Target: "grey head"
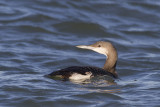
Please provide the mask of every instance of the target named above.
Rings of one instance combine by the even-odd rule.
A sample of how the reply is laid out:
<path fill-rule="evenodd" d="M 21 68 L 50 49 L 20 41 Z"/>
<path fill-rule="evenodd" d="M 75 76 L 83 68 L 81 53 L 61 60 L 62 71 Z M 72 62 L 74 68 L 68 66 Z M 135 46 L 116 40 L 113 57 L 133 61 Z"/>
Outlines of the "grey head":
<path fill-rule="evenodd" d="M 118 57 L 117 52 L 114 46 L 109 42 L 101 41 L 99 41 L 91 45 L 80 45 L 75 47 L 86 49 L 92 50 L 99 53 L 104 55 L 107 56 L 107 59 L 105 64 L 104 65 L 103 69 L 104 69 L 112 73 L 116 73 L 115 70 L 117 59 Z"/>
<path fill-rule="evenodd" d="M 117 57 L 117 52 L 113 45 L 109 42 L 101 41 L 99 41 L 91 45 L 80 45 L 75 47 L 86 49 L 92 50 L 97 52 L 101 54 L 103 54 L 108 57 L 114 54 L 115 57 Z"/>

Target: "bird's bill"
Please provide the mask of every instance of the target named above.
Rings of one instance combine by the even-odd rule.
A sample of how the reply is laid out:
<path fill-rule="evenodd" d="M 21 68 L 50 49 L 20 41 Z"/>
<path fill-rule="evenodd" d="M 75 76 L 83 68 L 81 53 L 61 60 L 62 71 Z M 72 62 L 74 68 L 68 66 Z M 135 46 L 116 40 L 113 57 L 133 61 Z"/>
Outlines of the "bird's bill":
<path fill-rule="evenodd" d="M 86 45 L 77 45 L 79 46 L 75 46 L 79 48 L 92 50 L 96 47 L 94 47 Z"/>
<path fill-rule="evenodd" d="M 98 47 L 95 47 L 91 45 L 78 45 L 80 46 L 76 46 L 76 47 L 84 49 L 92 50 L 101 54 L 104 54 L 106 57 L 108 52 L 105 48 L 100 47 L 102 48 Z"/>

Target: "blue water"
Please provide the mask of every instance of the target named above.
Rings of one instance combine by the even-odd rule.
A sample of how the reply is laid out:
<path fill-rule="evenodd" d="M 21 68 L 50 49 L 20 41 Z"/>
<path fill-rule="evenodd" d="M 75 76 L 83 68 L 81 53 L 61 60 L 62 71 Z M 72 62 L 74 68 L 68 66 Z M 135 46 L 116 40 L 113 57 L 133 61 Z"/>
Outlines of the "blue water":
<path fill-rule="evenodd" d="M 69 0 L 71 1 L 61 0 L 1 0 L 0 3 L 0 84 L 0 106 L 5 107 L 63 107 L 61 106 L 70 107 L 96 107 L 142 107 L 160 107 L 160 77 L 160 41 L 160 12 L 160 1 L 156 0 L 139 0 L 129 1 L 105 0 L 95 1 L 91 0 L 85 1 L 81 1 Z M 117 49 L 118 55 L 117 71 L 120 78 L 113 83 L 106 82 L 104 78 L 94 79 L 90 82 L 85 84 L 79 83 L 75 83 L 71 81 L 62 81 L 46 78 L 45 75 L 57 70 L 70 66 L 77 65 L 84 66 L 88 65 L 92 66 L 103 67 L 105 60 L 105 56 L 99 54 L 91 51 L 77 49 L 75 45 L 88 45 L 100 40 L 112 42 Z"/>

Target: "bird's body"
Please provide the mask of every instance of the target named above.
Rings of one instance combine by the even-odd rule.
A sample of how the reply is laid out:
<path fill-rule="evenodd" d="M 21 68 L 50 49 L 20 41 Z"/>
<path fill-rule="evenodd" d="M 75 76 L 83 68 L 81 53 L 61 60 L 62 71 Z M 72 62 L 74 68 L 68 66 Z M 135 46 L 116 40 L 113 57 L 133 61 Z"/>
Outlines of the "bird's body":
<path fill-rule="evenodd" d="M 68 67 L 64 69 L 63 69 L 53 72 L 50 74 L 48 75 L 53 76 L 55 76 L 60 77 L 64 79 L 81 79 L 79 78 L 80 76 L 81 78 L 89 78 L 87 77 L 91 78 L 89 77 L 100 76 L 107 75 L 113 77 L 113 78 L 117 78 L 117 76 L 112 74 L 113 73 L 108 72 L 103 69 L 98 67 L 88 66 L 70 66 L 72 67 Z M 76 77 L 78 74 L 78 77 Z"/>
<path fill-rule="evenodd" d="M 105 64 L 103 68 L 96 67 L 90 66 L 73 66 L 56 71 L 49 74 L 47 74 L 51 77 L 58 77 L 64 79 L 78 80 L 85 79 L 83 80 L 87 79 L 91 79 L 89 78 L 96 76 L 100 76 L 107 75 L 113 78 L 118 78 L 118 76 L 115 70 L 116 68 L 117 56 L 117 52 L 116 50 L 110 42 L 106 42 L 100 41 L 92 45 L 86 46 L 88 45 L 81 45 L 76 47 L 80 48 L 89 49 L 105 55 L 108 57 Z"/>

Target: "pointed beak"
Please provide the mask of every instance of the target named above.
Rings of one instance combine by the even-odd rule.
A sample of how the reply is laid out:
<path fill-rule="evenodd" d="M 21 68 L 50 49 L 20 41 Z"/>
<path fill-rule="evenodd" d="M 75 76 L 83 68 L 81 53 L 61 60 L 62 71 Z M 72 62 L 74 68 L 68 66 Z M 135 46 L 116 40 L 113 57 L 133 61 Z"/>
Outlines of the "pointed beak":
<path fill-rule="evenodd" d="M 75 46 L 79 48 L 92 50 L 96 47 L 86 45 L 77 45 L 79 46 Z"/>
<path fill-rule="evenodd" d="M 108 51 L 104 48 L 95 47 L 91 45 L 78 45 L 80 46 L 76 46 L 76 47 L 84 49 L 92 50 L 101 54 L 105 54 L 103 55 L 107 56 Z"/>

